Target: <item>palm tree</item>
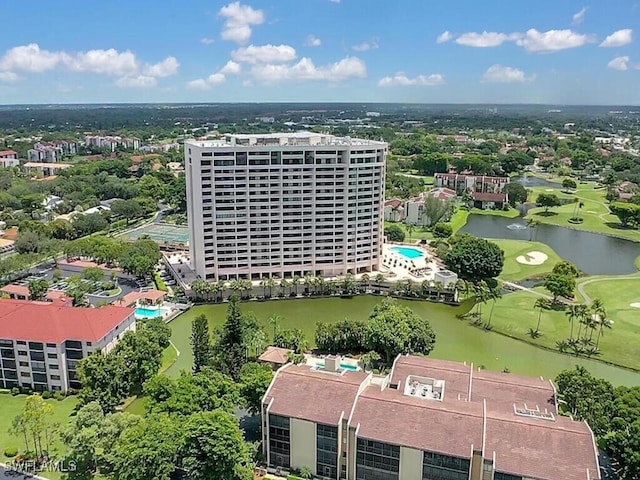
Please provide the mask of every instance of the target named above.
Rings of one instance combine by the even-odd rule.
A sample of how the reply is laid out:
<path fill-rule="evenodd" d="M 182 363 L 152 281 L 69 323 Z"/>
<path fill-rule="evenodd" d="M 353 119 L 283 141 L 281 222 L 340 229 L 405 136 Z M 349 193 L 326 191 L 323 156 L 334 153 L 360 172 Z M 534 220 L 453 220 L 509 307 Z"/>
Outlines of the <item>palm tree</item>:
<path fill-rule="evenodd" d="M 587 321 L 587 317 L 591 317 L 590 316 L 589 308 L 585 305 L 579 305 L 578 308 L 579 316 L 578 314 L 579 328 L 577 337 L 576 341 L 580 341 L 581 337 L 582 326 L 584 325 L 586 326 Z M 586 337 L 586 327 L 585 329 L 585 339 Z"/>
<path fill-rule="evenodd" d="M 490 312 L 489 319 L 484 328 L 491 329 L 491 324 L 492 316 L 494 311 L 496 300 L 502 297 L 501 291 L 498 286 L 488 288 L 487 296 L 487 300 L 492 300 L 492 304 Z"/>
<path fill-rule="evenodd" d="M 408 223 L 407 222 L 406 227 L 409 237 L 409 241 L 411 241 L 411 237 L 413 232 L 416 226 L 410 223 Z"/>
<path fill-rule="evenodd" d="M 263 289 L 263 297 L 266 298 L 267 298 L 266 291 L 268 287 L 267 286 L 267 282 L 268 278 L 264 278 L 260 280 L 260 285 Z"/>
<path fill-rule="evenodd" d="M 431 288 L 431 282 L 428 280 L 423 280 L 421 283 L 421 295 L 423 298 L 429 296 L 430 296 Z"/>
<path fill-rule="evenodd" d="M 218 294 L 221 293 L 224 288 L 224 282 L 213 282 L 211 283 L 210 284 L 208 294 L 213 294 L 214 298 L 214 301 L 218 302 Z"/>
<path fill-rule="evenodd" d="M 573 337 L 574 323 L 575 319 L 580 317 L 580 310 L 581 305 L 573 304 L 569 305 L 569 309 L 564 313 L 571 325 L 570 335 L 569 342 L 573 342 Z"/>
<path fill-rule="evenodd" d="M 301 280 L 299 276 L 295 275 L 294 275 L 291 281 L 291 284 L 294 290 L 295 295 L 297 298 L 298 292 L 298 287 L 300 283 Z"/>
<path fill-rule="evenodd" d="M 242 279 L 241 281 L 240 279 L 241 285 L 241 292 L 244 296 L 245 300 L 246 299 L 250 297 L 249 293 L 253 291 L 253 283 L 248 279 Z"/>
<path fill-rule="evenodd" d="M 455 284 L 454 289 L 454 291 L 456 291 L 464 297 L 469 293 L 469 287 L 468 283 L 464 280 L 462 279 L 458 279 Z"/>
<path fill-rule="evenodd" d="M 325 293 L 326 281 L 322 275 L 319 275 L 315 277 L 316 294 L 317 293 L 321 294 L 319 295 L 324 295 Z"/>
<path fill-rule="evenodd" d="M 380 293 L 380 288 L 383 282 L 384 284 L 385 280 L 385 276 L 381 273 L 379 273 L 375 275 L 374 281 L 378 288 L 377 289 L 377 293 Z"/>
<path fill-rule="evenodd" d="M 482 306 L 488 299 L 489 289 L 485 281 L 482 280 L 476 284 L 474 284 L 473 288 L 475 296 L 476 313 L 478 324 L 481 320 L 482 316 Z"/>
<path fill-rule="evenodd" d="M 356 282 L 352 274 L 348 273 L 340 279 L 339 284 L 341 291 L 343 295 L 352 295 L 356 290 Z"/>
<path fill-rule="evenodd" d="M 370 278 L 369 274 L 365 273 L 363 274 L 362 274 L 359 280 L 361 287 L 365 287 L 361 291 L 365 292 L 369 289 Z"/>
<path fill-rule="evenodd" d="M 273 332 L 272 343 L 275 338 L 280 324 L 282 320 L 282 316 L 276 314 L 270 315 L 267 320 L 268 324 L 273 327 Z"/>
<path fill-rule="evenodd" d="M 534 305 L 534 309 L 537 308 L 539 309 L 539 312 L 537 324 L 535 331 L 536 334 L 539 333 L 539 329 L 541 321 L 541 317 L 543 309 L 547 306 L 547 300 L 543 298 L 539 298 L 535 301 Z"/>
<path fill-rule="evenodd" d="M 440 301 L 442 292 L 444 288 L 443 282 L 437 281 L 435 282 L 434 283 L 434 287 L 436 291 L 436 300 L 439 301 Z"/>
<path fill-rule="evenodd" d="M 280 295 L 283 297 L 287 296 L 286 295 L 286 288 L 290 286 L 290 282 L 285 278 L 282 278 L 280 281 L 280 288 L 281 290 Z"/>
<path fill-rule="evenodd" d="M 527 225 L 530 230 L 530 241 L 534 240 L 536 236 L 536 228 L 539 224 L 539 221 L 529 218 L 531 219 L 527 219 Z"/>
<path fill-rule="evenodd" d="M 311 288 L 313 287 L 314 283 L 314 276 L 310 273 L 306 273 L 303 279 L 303 282 L 305 286 L 305 292 L 308 296 L 311 292 Z"/>
<path fill-rule="evenodd" d="M 413 294 L 414 286 L 414 282 L 409 279 L 405 281 L 407 282 L 401 283 L 402 293 L 402 295 L 406 297 L 411 297 Z"/>

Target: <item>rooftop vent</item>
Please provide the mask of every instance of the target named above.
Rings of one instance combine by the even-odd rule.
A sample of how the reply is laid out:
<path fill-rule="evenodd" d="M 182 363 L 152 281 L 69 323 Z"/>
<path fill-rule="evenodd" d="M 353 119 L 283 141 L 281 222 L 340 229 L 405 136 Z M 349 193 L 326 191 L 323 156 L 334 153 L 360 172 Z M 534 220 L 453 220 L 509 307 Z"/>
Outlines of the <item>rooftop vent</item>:
<path fill-rule="evenodd" d="M 518 408 L 514 403 L 514 412 L 516 415 L 546 420 L 551 421 L 556 421 L 553 413 L 547 411 L 547 409 L 541 411 L 538 405 L 535 409 L 527 407 L 526 403 L 523 408 Z"/>
<path fill-rule="evenodd" d="M 407 377 L 404 390 L 404 395 L 423 399 L 443 401 L 445 381 L 430 378 L 411 375 Z"/>

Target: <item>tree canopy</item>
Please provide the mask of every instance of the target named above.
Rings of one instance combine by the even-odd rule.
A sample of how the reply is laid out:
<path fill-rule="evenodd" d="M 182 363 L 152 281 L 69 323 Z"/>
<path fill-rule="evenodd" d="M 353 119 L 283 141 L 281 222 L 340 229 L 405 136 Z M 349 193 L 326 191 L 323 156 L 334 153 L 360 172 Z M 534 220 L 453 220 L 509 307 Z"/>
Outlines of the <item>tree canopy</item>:
<path fill-rule="evenodd" d="M 443 260 L 448 268 L 457 273 L 460 278 L 474 282 L 490 279 L 498 276 L 502 271 L 504 264 L 504 252 L 493 242 L 466 234 L 453 236 L 450 240 L 451 248 L 445 255 Z"/>

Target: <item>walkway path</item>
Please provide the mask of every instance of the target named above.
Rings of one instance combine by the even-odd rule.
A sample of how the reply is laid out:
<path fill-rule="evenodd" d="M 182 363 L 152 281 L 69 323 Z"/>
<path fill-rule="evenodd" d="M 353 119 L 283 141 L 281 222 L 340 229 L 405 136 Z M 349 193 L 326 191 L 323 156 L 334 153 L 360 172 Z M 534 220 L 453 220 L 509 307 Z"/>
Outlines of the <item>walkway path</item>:
<path fill-rule="evenodd" d="M 597 278 L 585 281 L 576 285 L 579 292 L 583 297 L 586 304 L 590 304 L 592 300 L 588 294 L 584 290 L 584 286 L 593 283 L 604 281 L 629 280 L 634 278 L 640 281 L 640 277 L 632 277 L 626 276 L 622 277 L 618 276 L 619 277 L 613 277 Z"/>
<path fill-rule="evenodd" d="M 540 296 L 549 300 L 553 300 L 553 297 L 537 291 L 533 289 L 511 282 L 498 279 L 501 282 L 505 285 L 509 287 L 517 290 L 526 291 L 535 295 Z"/>

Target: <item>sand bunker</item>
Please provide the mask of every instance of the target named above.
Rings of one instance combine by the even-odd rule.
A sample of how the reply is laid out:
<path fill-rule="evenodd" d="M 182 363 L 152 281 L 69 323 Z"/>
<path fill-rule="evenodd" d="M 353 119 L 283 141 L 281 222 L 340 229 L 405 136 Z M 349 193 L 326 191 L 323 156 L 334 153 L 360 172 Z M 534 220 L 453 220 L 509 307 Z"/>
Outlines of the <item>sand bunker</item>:
<path fill-rule="evenodd" d="M 630 307 L 635 308 L 639 308 L 640 310 L 640 302 L 635 302 L 630 304 Z"/>
<path fill-rule="evenodd" d="M 545 253 L 537 251 L 531 251 L 524 255 L 519 256 L 515 259 L 518 263 L 528 265 L 540 265 L 544 263 L 548 258 L 548 257 Z"/>

